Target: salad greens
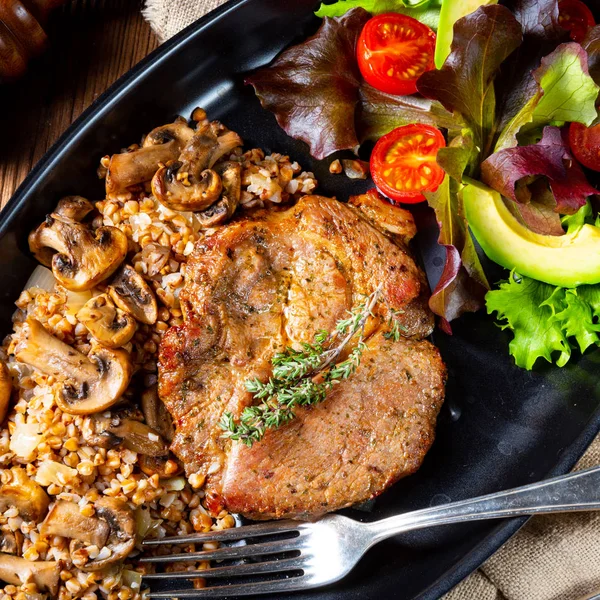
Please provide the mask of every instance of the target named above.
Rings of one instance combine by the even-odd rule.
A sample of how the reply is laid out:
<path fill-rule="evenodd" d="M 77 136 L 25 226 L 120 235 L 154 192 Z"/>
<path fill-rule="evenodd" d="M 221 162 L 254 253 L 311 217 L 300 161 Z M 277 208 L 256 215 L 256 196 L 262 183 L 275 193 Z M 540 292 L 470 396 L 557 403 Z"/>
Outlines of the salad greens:
<path fill-rule="evenodd" d="M 319 17 L 340 17 L 353 8 L 362 8 L 374 15 L 389 12 L 393 12 L 406 14 L 424 23 L 434 30 L 438 30 L 442 0 L 339 0 L 331 4 L 322 3 L 320 7 L 315 14 Z"/>
<path fill-rule="evenodd" d="M 561 126 L 574 121 L 588 126 L 599 121 L 596 106 L 600 89 L 600 25 L 591 29 L 582 45 L 568 41 L 568 33 L 559 25 L 557 0 L 468 0 L 467 4 L 486 5 L 452 23 L 440 20 L 441 0 L 340 0 L 320 6 L 316 14 L 324 19 L 319 31 L 304 43 L 283 52 L 270 67 L 261 69 L 248 78 L 264 107 L 272 111 L 287 134 L 307 142 L 314 157 L 323 158 L 340 149 L 356 150 L 364 140 L 376 140 L 398 126 L 416 122 L 431 125 L 447 131 L 448 146 L 439 150 L 437 160 L 448 176 L 436 192 L 425 194 L 440 226 L 439 243 L 446 248 L 446 262 L 440 282 L 430 298 L 430 307 L 442 320 L 442 327 L 450 332 L 449 322 L 463 314 L 486 306 L 515 336 L 509 348 L 518 365 L 530 369 L 538 358 L 553 359 L 561 366 L 569 360 L 573 343 L 583 350 L 599 342 L 600 285 L 564 289 L 514 274 L 496 290 L 490 291 L 462 206 L 461 189 L 467 179 L 480 179 L 503 195 L 510 212 L 535 234 L 558 236 L 588 223 L 600 226 L 587 198 L 597 193 L 572 155 Z M 362 81 L 355 60 L 355 43 L 369 14 L 401 11 L 439 29 L 437 34 L 452 42 L 444 64 L 423 74 L 416 83 L 421 96 L 393 96 L 374 89 Z M 454 25 L 450 36 L 443 28 Z"/>
<path fill-rule="evenodd" d="M 439 102 L 413 97 L 390 96 L 371 87 L 361 80 L 355 56 L 356 40 L 370 15 L 363 8 L 355 8 L 340 17 L 325 18 L 322 25 L 315 35 L 299 45 L 286 49 L 270 66 L 258 70 L 246 79 L 246 83 L 253 85 L 262 106 L 274 113 L 280 126 L 292 137 L 306 141 L 314 158 L 321 159 L 339 150 L 357 150 L 361 141 L 378 137 L 401 125 L 417 122 L 431 124 L 441 128 L 454 127 L 455 119 Z"/>
<path fill-rule="evenodd" d="M 586 197 L 599 192 L 589 184 L 579 164 L 573 159 L 568 145 L 564 139 L 559 128 L 549 126 L 544 129 L 542 138 L 539 143 L 502 150 L 494 154 L 482 163 L 482 181 L 513 201 L 526 204 L 531 202 L 532 193 L 528 185 L 530 176 L 541 175 L 547 177 L 555 202 L 556 212 L 570 215 L 586 204 Z"/>
<path fill-rule="evenodd" d="M 515 335 L 509 346 L 510 352 L 518 366 L 531 370 L 538 358 L 542 358 L 550 362 L 555 361 L 558 366 L 563 366 L 569 361 L 572 351 L 571 341 L 576 343 L 582 353 L 592 345 L 600 346 L 600 286 L 582 286 L 572 289 L 561 288 L 520 276 L 513 272 L 507 281 L 501 283 L 499 289 L 489 292 L 486 299 L 488 314 L 497 313 L 502 329 L 509 328 Z"/>

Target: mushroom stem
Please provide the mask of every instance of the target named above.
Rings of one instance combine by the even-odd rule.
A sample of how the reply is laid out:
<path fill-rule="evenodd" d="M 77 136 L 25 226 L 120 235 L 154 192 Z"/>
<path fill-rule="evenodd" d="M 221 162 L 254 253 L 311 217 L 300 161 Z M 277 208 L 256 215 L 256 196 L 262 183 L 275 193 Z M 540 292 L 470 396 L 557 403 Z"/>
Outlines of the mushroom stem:
<path fill-rule="evenodd" d="M 18 360 L 34 367 L 43 373 L 54 376 L 66 384 L 57 399 L 57 403 L 63 411 L 73 414 L 89 414 L 107 409 L 119 399 L 127 387 L 132 376 L 132 368 L 128 353 L 122 350 L 110 350 L 100 346 L 93 350 L 88 357 L 48 333 L 39 321 L 29 317 L 22 328 L 22 336 L 15 348 L 15 355 Z"/>
<path fill-rule="evenodd" d="M 19 586 L 26 583 L 31 582 L 35 583 L 40 590 L 49 592 L 53 598 L 57 598 L 60 568 L 58 562 L 50 561 L 39 561 L 33 562 L 23 558 L 14 556 L 7 554 L 0 554 L 0 580 Z"/>

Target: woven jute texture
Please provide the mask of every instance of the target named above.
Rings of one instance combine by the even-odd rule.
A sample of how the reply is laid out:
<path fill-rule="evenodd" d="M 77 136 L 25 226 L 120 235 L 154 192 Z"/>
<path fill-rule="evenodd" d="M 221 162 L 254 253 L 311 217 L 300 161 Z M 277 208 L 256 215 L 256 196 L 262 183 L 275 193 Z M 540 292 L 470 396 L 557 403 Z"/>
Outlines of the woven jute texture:
<path fill-rule="evenodd" d="M 579 600 L 600 592 L 600 514 L 583 514 L 533 518 L 476 572 L 466 579 L 445 596 L 443 600 Z M 224 3 L 225 0 L 146 0 L 144 15 L 160 38 L 164 41 L 209 11 Z M 582 468 L 600 464 L 600 437 L 590 448 L 577 467 Z"/>

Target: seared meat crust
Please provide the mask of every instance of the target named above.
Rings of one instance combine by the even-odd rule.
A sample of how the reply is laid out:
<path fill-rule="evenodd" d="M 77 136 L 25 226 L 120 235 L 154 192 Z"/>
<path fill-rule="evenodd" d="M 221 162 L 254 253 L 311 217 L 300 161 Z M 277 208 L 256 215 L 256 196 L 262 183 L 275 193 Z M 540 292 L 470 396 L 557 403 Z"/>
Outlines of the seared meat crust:
<path fill-rule="evenodd" d="M 172 449 L 183 461 L 187 472 L 207 476 L 207 492 L 216 510 L 221 506 L 253 518 L 310 517 L 372 498 L 398 479 L 417 470 L 433 440 L 435 421 L 444 396 L 445 369 L 436 347 L 421 339 L 432 331 L 433 318 L 427 307 L 427 287 L 424 277 L 405 247 L 415 231 L 410 213 L 398 209 L 384 213 L 378 221 L 373 198 L 367 195 L 354 200 L 354 206 L 318 196 L 305 197 L 289 210 L 257 210 L 223 228 L 197 246 L 187 265 L 185 288 L 180 296 L 185 323 L 168 331 L 161 345 L 159 364 L 159 393 L 177 425 Z M 224 440 L 217 424 L 225 409 L 237 415 L 253 400 L 243 385 L 248 378 L 268 379 L 272 355 L 290 345 L 313 341 L 314 334 L 321 329 L 332 331 L 339 319 L 381 284 L 383 295 L 366 327 L 367 348 L 356 374 L 335 388 L 321 406 L 298 410 L 295 421 L 269 433 L 251 448 Z M 383 337 L 394 310 L 406 336 L 396 343 Z"/>

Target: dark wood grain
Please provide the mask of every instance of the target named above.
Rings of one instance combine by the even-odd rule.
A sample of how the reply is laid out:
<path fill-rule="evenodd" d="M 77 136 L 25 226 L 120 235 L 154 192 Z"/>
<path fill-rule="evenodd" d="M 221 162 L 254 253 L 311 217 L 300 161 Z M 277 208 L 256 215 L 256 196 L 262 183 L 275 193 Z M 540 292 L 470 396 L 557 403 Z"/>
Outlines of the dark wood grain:
<path fill-rule="evenodd" d="M 16 83 L 0 86 L 0 201 L 3 206 L 34 165 L 67 127 L 112 83 L 158 45 L 158 40 L 141 16 L 141 0 L 74 0 L 53 14 L 46 28 L 50 39 L 50 49 L 31 66 L 24 78 Z"/>

